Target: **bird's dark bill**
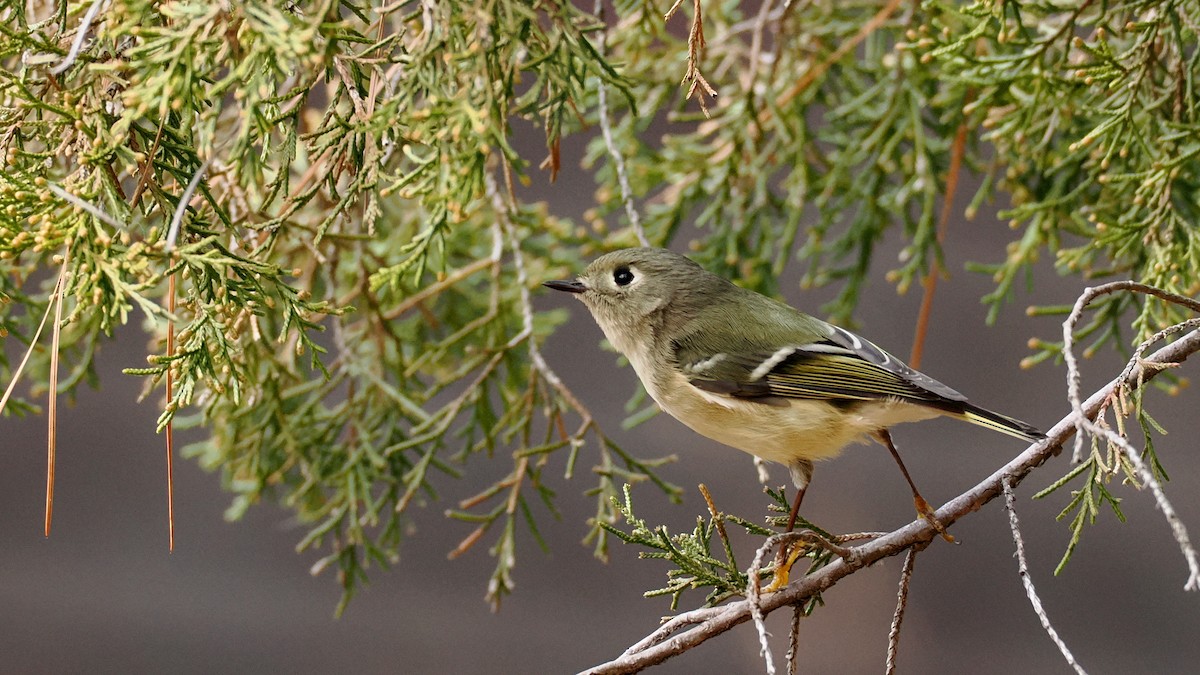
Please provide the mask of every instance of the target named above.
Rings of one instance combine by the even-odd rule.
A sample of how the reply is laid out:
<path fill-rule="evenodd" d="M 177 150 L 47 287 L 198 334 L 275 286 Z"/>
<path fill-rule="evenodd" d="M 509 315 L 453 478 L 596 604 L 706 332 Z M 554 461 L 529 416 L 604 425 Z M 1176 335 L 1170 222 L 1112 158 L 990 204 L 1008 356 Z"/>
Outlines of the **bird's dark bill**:
<path fill-rule="evenodd" d="M 586 291 L 586 286 L 579 281 L 557 280 L 543 282 L 544 286 L 555 290 L 578 294 Z"/>

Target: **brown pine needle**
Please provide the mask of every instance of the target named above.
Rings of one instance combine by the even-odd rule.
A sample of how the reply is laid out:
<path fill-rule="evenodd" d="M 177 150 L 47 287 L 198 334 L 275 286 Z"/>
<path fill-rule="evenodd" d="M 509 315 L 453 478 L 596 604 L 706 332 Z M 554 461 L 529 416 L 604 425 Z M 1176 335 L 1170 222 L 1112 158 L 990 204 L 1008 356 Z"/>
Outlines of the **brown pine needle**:
<path fill-rule="evenodd" d="M 944 242 L 952 210 L 967 139 L 967 127 L 965 120 L 958 127 L 953 144 L 950 165 L 947 172 L 944 199 L 937 234 L 937 241 L 939 246 Z M 909 363 L 914 368 L 919 368 L 923 355 L 923 349 L 939 275 L 943 271 L 941 265 L 935 260 L 922 282 L 924 291 L 918 317 L 913 345 Z M 972 97 L 968 93 L 964 105 L 968 104 Z"/>
<path fill-rule="evenodd" d="M 480 525 L 461 541 L 455 549 L 448 553 L 447 558 L 451 560 L 455 559 L 472 548 L 485 532 L 487 528 L 485 525 Z"/>
<path fill-rule="evenodd" d="M 194 174 L 179 199 L 168 230 L 164 249 L 169 253 L 173 251 L 179 236 L 188 205 L 199 184 L 212 161 L 212 158 L 204 161 Z M 173 444 L 173 424 L 169 420 L 165 428 L 167 476 L 169 552 L 173 552 L 175 539 L 174 534 Z M 168 277 L 167 308 L 169 313 L 174 314 L 176 307 L 175 274 Z M 171 406 L 173 399 L 173 379 L 170 365 L 168 365 L 165 381 L 166 391 L 166 406 Z M 174 322 L 169 318 L 167 329 L 167 354 L 169 358 L 174 353 Z"/>
<path fill-rule="evenodd" d="M 55 317 L 52 329 L 48 400 L 48 439 L 44 536 L 49 537 L 52 522 L 56 458 L 57 426 L 57 397 L 61 324 L 70 251 L 69 246 L 63 258 L 62 266 L 52 299 L 55 307 Z"/>
<path fill-rule="evenodd" d="M 168 527 L 169 535 L 169 552 L 173 552 L 175 543 L 174 507 L 173 470 L 173 421 L 168 421 L 165 430 L 167 482 Z M 176 279 L 174 273 L 168 278 L 167 306 L 168 312 L 173 315 L 176 308 Z M 174 344 L 175 332 L 173 320 L 168 320 L 166 352 L 169 358 L 175 353 Z M 173 376 L 171 366 L 168 365 L 165 381 L 166 395 L 166 406 L 170 406 L 173 400 Z"/>
<path fill-rule="evenodd" d="M 135 208 L 138 204 L 144 191 L 149 185 L 150 180 L 154 164 L 153 158 L 157 156 L 167 118 L 165 116 L 160 122 L 150 150 L 146 155 L 147 158 L 140 174 L 138 182 L 133 195 L 130 200 L 130 209 Z"/>

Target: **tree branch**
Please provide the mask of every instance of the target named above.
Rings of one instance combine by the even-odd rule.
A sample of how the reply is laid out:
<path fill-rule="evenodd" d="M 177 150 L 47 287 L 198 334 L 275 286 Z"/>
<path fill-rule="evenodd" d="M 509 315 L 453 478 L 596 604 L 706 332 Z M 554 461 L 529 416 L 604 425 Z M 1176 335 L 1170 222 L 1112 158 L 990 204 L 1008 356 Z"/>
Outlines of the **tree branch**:
<path fill-rule="evenodd" d="M 618 658 L 585 671 L 591 674 L 633 673 L 690 649 L 750 619 L 753 611 L 749 599 L 719 607 L 699 609 L 679 615 L 639 642 Z M 917 520 L 882 537 L 855 548 L 856 556 L 835 560 L 818 572 L 793 582 L 780 591 L 762 598 L 759 606 L 764 615 L 782 607 L 793 605 L 829 588 L 859 569 L 917 546 L 928 545 L 938 534 L 925 520 Z M 1004 482 L 1015 487 L 1033 470 L 1061 451 L 1062 446 L 1076 430 L 1073 411 L 1059 421 L 1048 433 L 1047 438 L 1033 445 L 981 482 L 937 510 L 936 518 L 947 526 L 976 510 L 1002 494 Z M 1164 364 L 1180 364 L 1200 349 L 1200 330 L 1194 330 L 1178 340 L 1157 350 L 1089 397 L 1081 406 L 1084 415 L 1091 419 L 1097 414 L 1119 387 L 1138 388 L 1158 374 Z M 670 636 L 686 626 L 693 626 L 686 632 Z"/>
<path fill-rule="evenodd" d="M 621 200 L 631 227 L 636 235 L 640 246 L 649 247 L 650 243 L 635 204 L 632 189 L 627 172 L 625 158 L 614 137 L 608 109 L 607 88 L 603 76 L 596 77 L 598 98 L 597 109 L 600 129 L 606 149 L 611 159 L 621 192 Z M 602 56 L 606 54 L 608 30 L 607 26 L 601 33 L 596 45 L 597 50 Z M 603 0 L 596 0 L 594 4 L 593 15 L 604 22 L 604 9 Z"/>

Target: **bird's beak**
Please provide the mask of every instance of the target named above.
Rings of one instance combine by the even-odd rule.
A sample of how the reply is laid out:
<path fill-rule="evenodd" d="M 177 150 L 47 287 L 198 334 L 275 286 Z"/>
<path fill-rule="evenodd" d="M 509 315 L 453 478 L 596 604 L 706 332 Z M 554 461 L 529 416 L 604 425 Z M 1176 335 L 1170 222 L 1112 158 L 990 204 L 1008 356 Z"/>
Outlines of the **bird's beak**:
<path fill-rule="evenodd" d="M 556 290 L 575 294 L 579 294 L 584 292 L 588 289 L 582 282 L 575 280 L 570 281 L 566 280 L 551 280 L 543 283 L 544 286 Z"/>

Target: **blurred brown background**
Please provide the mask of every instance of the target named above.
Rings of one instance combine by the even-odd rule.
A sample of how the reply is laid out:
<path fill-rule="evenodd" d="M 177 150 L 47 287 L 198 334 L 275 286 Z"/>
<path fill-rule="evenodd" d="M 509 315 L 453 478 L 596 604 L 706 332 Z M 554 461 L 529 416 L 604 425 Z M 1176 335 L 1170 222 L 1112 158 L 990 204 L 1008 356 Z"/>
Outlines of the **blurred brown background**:
<path fill-rule="evenodd" d="M 482 599 L 493 562 L 486 552 L 489 537 L 465 557 L 449 562 L 445 556 L 471 528 L 442 518 L 442 502 L 412 511 L 412 532 L 393 570 L 378 570 L 341 620 L 332 617 L 340 591 L 333 577 L 308 575 L 317 555 L 293 553 L 303 531 L 283 508 L 259 504 L 242 522 L 225 523 L 219 480 L 186 460 L 176 462 L 177 550 L 168 555 L 162 438 L 153 433 L 159 396 L 137 404 L 141 380 L 120 374 L 121 367 L 144 365 L 145 338 L 134 326 L 104 345 L 101 354 L 102 391 L 81 390 L 76 405 L 61 408 L 54 534 L 42 538 L 46 419 L 0 419 L 0 670 L 7 672 L 555 672 L 574 671 L 614 658 L 669 614 L 669 599 L 640 597 L 666 580 L 664 563 L 636 560 L 636 551 L 616 543 L 610 564 L 599 563 L 579 544 L 594 503 L 582 493 L 591 480 L 558 481 L 562 520 L 541 519 L 550 554 L 522 535 L 515 595 L 494 615 Z M 1036 503 L 1028 498 L 1069 469 L 1065 454 L 1032 475 L 1017 491 L 1033 578 L 1057 629 L 1089 672 L 1192 672 L 1200 658 L 1200 595 L 1182 592 L 1187 567 L 1149 495 L 1116 485 L 1130 523 L 1119 527 L 1109 512 L 1089 531 L 1062 577 L 1051 576 L 1070 534 L 1054 517 L 1069 498 L 1064 493 Z M 1023 596 L 1005 514 L 996 502 L 952 527 L 960 547 L 937 541 L 918 558 L 900 651 L 901 673 L 1069 672 Z M 1083 284 L 1040 270 L 1034 295 L 1019 297 L 989 329 L 979 297 L 991 289 L 988 279 L 961 271 L 964 260 L 994 261 L 1011 233 L 984 213 L 975 222 L 952 222 L 945 256 L 953 277 L 940 285 L 922 369 L 984 405 L 1047 429 L 1067 411 L 1062 367 L 1017 368 L 1030 335 L 1053 339 L 1060 334 L 1058 319 L 1024 317 L 1026 303 L 1071 303 Z M 573 320 L 546 344 L 547 359 L 626 447 L 646 457 L 677 452 L 680 460 L 663 474 L 686 489 L 686 503 L 673 506 L 651 487 L 634 490 L 639 516 L 677 531 L 691 528 L 704 507 L 694 486 L 704 481 L 722 510 L 758 519 L 765 506 L 749 457 L 695 435 L 665 415 L 621 434 L 622 406 L 635 387 L 635 375 L 598 346 L 601 335 L 581 306 L 546 291 L 540 306 L 570 306 Z M 901 559 L 896 558 L 852 576 L 826 594 L 826 605 L 801 624 L 801 672 L 881 672 Z M 892 529 L 914 518 L 907 488 L 888 455 L 879 446 L 859 446 L 817 470 L 804 515 L 832 531 Z M 899 427 L 894 436 L 923 493 L 937 505 L 965 490 L 1024 448 L 1017 441 L 951 420 Z M 1195 440 L 1197 391 L 1187 390 L 1174 400 L 1157 391 L 1148 398 L 1154 414 L 1172 433 L 1157 444 L 1172 480 L 1166 488 L 1184 521 L 1200 539 L 1200 465 Z M 861 333 L 900 356 L 908 355 L 920 293 L 898 298 L 882 278 L 900 248 L 895 237 L 878 254 L 873 281 L 857 314 Z M 743 626 L 657 668 L 654 672 L 763 672 L 753 628 Z M 449 501 L 468 496 L 511 466 L 503 458 L 471 465 L 463 481 L 443 480 L 440 489 Z M 568 169 L 547 195 L 555 212 L 570 215 L 592 188 L 588 176 Z M 1088 392 L 1107 381 L 1122 364 L 1105 353 L 1084 365 Z M 781 612 L 768 619 L 780 668 L 791 613 Z M 801 293 L 790 283 L 785 299 L 813 312 L 829 293 Z M 749 564 L 753 543 L 742 537 L 738 562 Z M 787 482 L 786 471 L 774 466 L 773 483 Z M 694 593 L 683 600 L 684 610 L 703 601 Z"/>

